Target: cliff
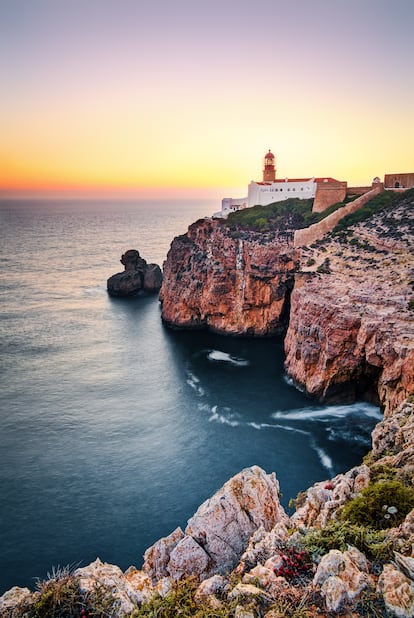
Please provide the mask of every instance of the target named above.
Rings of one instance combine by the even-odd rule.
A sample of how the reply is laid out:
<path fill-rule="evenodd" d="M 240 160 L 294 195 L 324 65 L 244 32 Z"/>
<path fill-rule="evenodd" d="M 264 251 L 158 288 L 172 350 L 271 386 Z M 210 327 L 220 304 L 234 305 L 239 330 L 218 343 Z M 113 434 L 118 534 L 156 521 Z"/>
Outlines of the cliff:
<path fill-rule="evenodd" d="M 282 332 L 287 315 L 288 292 L 293 285 L 293 275 L 299 265 L 299 251 L 295 250 L 289 235 L 272 232 L 265 233 L 233 231 L 218 221 L 204 219 L 190 225 L 187 234 L 174 238 L 164 266 L 164 276 L 160 296 L 162 307 L 162 319 L 167 325 L 177 328 L 209 328 L 215 332 L 231 334 L 265 336 Z"/>
<path fill-rule="evenodd" d="M 322 399 L 333 397 L 377 396 L 387 413 L 414 392 L 414 315 L 413 311 L 414 253 L 414 224 L 413 207 L 414 197 L 411 192 L 378 212 L 374 212 L 363 221 L 347 226 L 314 245 L 302 248 L 301 272 L 296 274 L 296 283 L 291 296 L 290 322 L 285 340 L 286 370 L 293 379 L 310 393 Z"/>

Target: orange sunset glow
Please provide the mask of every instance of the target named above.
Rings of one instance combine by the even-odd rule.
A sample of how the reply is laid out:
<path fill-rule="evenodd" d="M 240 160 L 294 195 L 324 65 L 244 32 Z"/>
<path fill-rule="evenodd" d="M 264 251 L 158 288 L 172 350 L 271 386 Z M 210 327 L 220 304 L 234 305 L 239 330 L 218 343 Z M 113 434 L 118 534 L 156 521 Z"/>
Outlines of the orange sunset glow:
<path fill-rule="evenodd" d="M 278 157 L 278 176 L 330 175 L 353 184 L 370 183 L 373 177 L 396 171 L 411 171 L 414 166 L 414 85 L 410 76 L 414 44 L 410 29 L 414 16 L 414 4 L 409 0 L 393 0 L 288 2 L 266 0 L 260 10 L 250 3 L 214 2 L 199 4 L 183 0 L 173 3 L 142 4 L 128 0 L 100 2 L 96 0 L 69 3 L 36 0 L 32 2 L 0 2 L 0 72 L 3 90 L 0 102 L 0 195 L 7 196 L 54 192 L 96 194 L 108 192 L 135 195 L 183 194 L 210 195 L 244 191 L 249 180 L 260 177 L 262 153 L 271 147 Z"/>

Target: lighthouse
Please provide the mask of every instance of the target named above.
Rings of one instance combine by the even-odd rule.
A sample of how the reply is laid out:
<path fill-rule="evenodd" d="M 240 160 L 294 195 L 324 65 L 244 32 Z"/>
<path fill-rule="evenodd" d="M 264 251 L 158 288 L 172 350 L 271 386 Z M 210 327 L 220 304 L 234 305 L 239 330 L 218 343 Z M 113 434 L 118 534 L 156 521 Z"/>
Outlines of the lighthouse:
<path fill-rule="evenodd" d="M 274 182 L 276 177 L 275 160 L 275 156 L 269 149 L 264 158 L 263 181 L 264 182 Z"/>

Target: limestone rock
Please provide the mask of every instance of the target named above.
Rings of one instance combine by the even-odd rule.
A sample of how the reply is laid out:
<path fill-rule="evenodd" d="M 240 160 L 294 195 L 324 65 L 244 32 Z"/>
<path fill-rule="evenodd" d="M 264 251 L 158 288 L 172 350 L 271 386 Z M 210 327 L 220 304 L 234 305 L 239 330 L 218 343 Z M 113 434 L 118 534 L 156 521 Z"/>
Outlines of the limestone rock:
<path fill-rule="evenodd" d="M 9 590 L 4 593 L 0 598 L 0 614 L 6 616 L 6 612 L 10 612 L 10 616 L 13 609 L 19 606 L 29 605 L 33 603 L 34 597 L 33 593 L 27 588 L 17 587 L 19 586 L 14 586 Z"/>
<path fill-rule="evenodd" d="M 387 609 L 399 618 L 413 618 L 414 614 L 414 583 L 403 573 L 394 566 L 390 564 L 386 564 L 379 578 L 378 585 L 378 590 L 383 596 Z"/>
<path fill-rule="evenodd" d="M 148 264 L 139 254 L 138 250 L 128 250 L 122 256 L 120 261 L 125 266 L 125 271 L 111 276 L 107 281 L 107 288 L 109 295 L 117 297 L 131 297 L 143 292 L 155 292 L 160 289 L 162 282 L 162 275 L 161 270 L 157 264 Z"/>
<path fill-rule="evenodd" d="M 219 575 L 215 575 L 201 582 L 197 589 L 194 597 L 196 602 L 203 603 L 207 602 L 213 609 L 219 609 L 222 607 L 222 603 L 218 596 L 222 595 L 225 589 L 228 585 L 227 580 L 223 577 Z"/>
<path fill-rule="evenodd" d="M 291 525 L 297 528 L 304 527 L 324 527 L 330 519 L 334 518 L 336 511 L 369 484 L 370 476 L 370 470 L 365 464 L 352 469 L 344 474 L 340 474 L 329 481 L 318 482 L 307 490 L 306 498 L 304 503 L 292 516 L 290 520 Z"/>
<path fill-rule="evenodd" d="M 194 328 L 207 327 L 217 332 L 233 334 L 270 335 L 283 331 L 285 326 L 284 310 L 286 306 L 288 294 L 293 284 L 293 274 L 299 263 L 299 252 L 286 237 L 280 239 L 276 233 L 244 232 L 238 235 L 221 222 L 204 219 L 191 225 L 187 233 L 174 239 L 164 265 L 164 279 L 160 294 L 162 305 L 162 318 L 167 325 L 178 328 Z"/>
<path fill-rule="evenodd" d="M 209 557 L 202 547 L 196 542 L 192 536 L 186 535 L 171 551 L 167 568 L 169 574 L 173 579 L 177 580 L 181 578 L 194 575 L 199 576 L 208 570 L 209 561 Z"/>
<path fill-rule="evenodd" d="M 245 549 L 251 534 L 261 526 L 266 530 L 270 530 L 278 521 L 287 523 L 288 518 L 279 502 L 279 485 L 274 473 L 268 475 L 256 465 L 242 471 L 231 479 L 210 499 L 201 505 L 193 517 L 189 520 L 186 529 L 186 534 L 193 536 L 209 555 L 211 560 L 211 572 L 225 573 L 233 568 Z"/>
<path fill-rule="evenodd" d="M 268 532 L 262 526 L 255 532 L 251 535 L 248 545 L 245 551 L 242 555 L 237 570 L 238 573 L 242 573 L 250 569 L 257 563 L 263 563 L 267 566 L 266 561 L 273 558 L 280 548 L 282 549 L 289 536 L 289 534 L 286 520 L 283 520 L 278 523 Z"/>
<path fill-rule="evenodd" d="M 272 599 L 277 599 L 281 592 L 290 588 L 289 584 L 285 578 L 280 576 L 277 576 L 274 569 L 274 564 L 276 564 L 278 557 L 280 566 L 282 562 L 278 556 L 274 556 L 274 562 L 271 558 L 267 561 L 265 566 L 258 564 L 256 566 L 243 576 L 242 583 L 260 584 L 260 587 L 264 589 Z"/>
<path fill-rule="evenodd" d="M 196 600 L 204 600 L 209 596 L 218 594 L 222 593 L 227 585 L 227 579 L 220 575 L 213 575 L 213 576 L 201 582 L 196 591 L 195 596 Z"/>
<path fill-rule="evenodd" d="M 242 583 L 238 583 L 231 591 L 228 595 L 228 600 L 231 601 L 240 598 L 248 600 L 250 599 L 254 599 L 271 601 L 271 599 L 265 591 L 258 587 L 251 584 Z"/>
<path fill-rule="evenodd" d="M 364 555 L 355 548 L 351 548 L 343 553 L 338 550 L 332 550 L 327 554 L 322 557 L 314 577 L 313 584 L 321 587 L 321 593 L 324 597 L 328 611 L 336 611 L 345 603 L 351 602 L 358 597 L 363 590 L 372 585 L 372 580 L 368 573 L 368 564 Z"/>
<path fill-rule="evenodd" d="M 380 463 L 394 468 L 398 468 L 398 476 L 404 480 L 414 484 L 414 403 L 407 400 L 402 403 L 392 414 L 387 414 L 385 418 L 377 425 L 372 433 L 372 457 Z"/>
<path fill-rule="evenodd" d="M 143 571 L 150 575 L 154 582 L 164 577 L 169 577 L 169 572 L 167 568 L 170 558 L 170 554 L 179 542 L 184 538 L 184 534 L 180 527 L 178 527 L 169 535 L 160 539 L 153 545 L 145 551 L 144 558 Z"/>
<path fill-rule="evenodd" d="M 77 569 L 73 574 L 79 578 L 81 589 L 86 592 L 93 592 L 97 585 L 103 588 L 114 601 L 113 610 L 117 612 L 116 615 L 121 616 L 127 615 L 135 609 L 136 605 L 148 600 L 153 592 L 152 586 L 149 578 L 138 572 L 130 569 L 125 576 L 118 566 L 104 563 L 97 557 L 96 561 L 85 567 Z"/>
<path fill-rule="evenodd" d="M 260 526 L 269 531 L 279 522 L 287 524 L 288 518 L 279 501 L 279 484 L 274 474 L 267 474 L 256 465 L 242 471 L 227 482 L 216 494 L 201 505 L 195 514 L 189 521 L 184 534 L 179 528 L 168 537 L 159 541 L 145 552 L 143 570 L 150 575 L 154 582 L 163 577 L 169 576 L 176 578 L 192 573 L 204 579 L 216 573 L 224 574 L 232 570 L 236 565 L 246 547 L 250 537 Z"/>
<path fill-rule="evenodd" d="M 414 557 L 405 556 L 395 551 L 394 556 L 396 565 L 401 572 L 405 575 L 414 583 Z"/>

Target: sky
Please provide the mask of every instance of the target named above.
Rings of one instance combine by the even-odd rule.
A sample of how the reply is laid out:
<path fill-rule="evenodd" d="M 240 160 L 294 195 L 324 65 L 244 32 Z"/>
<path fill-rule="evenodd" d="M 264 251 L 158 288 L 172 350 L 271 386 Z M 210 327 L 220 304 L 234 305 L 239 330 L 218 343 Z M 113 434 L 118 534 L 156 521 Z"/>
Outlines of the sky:
<path fill-rule="evenodd" d="M 331 176 L 353 185 L 370 184 L 373 178 L 389 173 L 414 171 L 414 0 L 191 0 L 0 0 L 0 196 L 51 194 L 151 196 L 244 196 L 251 180 L 261 180 L 264 154 L 270 149 L 277 157 L 277 177 Z"/>

